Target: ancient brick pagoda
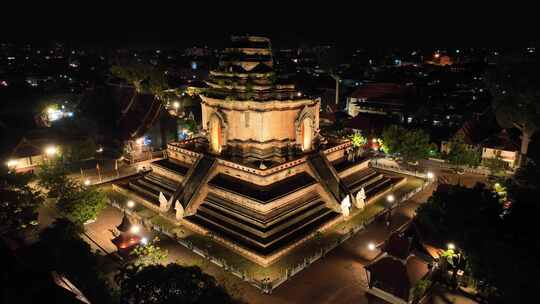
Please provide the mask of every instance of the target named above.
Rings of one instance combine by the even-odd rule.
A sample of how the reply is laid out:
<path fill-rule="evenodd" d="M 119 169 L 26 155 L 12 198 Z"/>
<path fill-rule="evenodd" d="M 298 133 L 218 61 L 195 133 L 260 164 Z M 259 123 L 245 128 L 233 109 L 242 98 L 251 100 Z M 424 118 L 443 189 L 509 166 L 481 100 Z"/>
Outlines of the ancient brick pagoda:
<path fill-rule="evenodd" d="M 306 97 L 291 84 L 282 81 L 274 72 L 270 40 L 264 37 L 232 37 L 232 46 L 224 51 L 218 68 L 210 73 L 207 89 L 201 94 L 204 137 L 168 144 L 167 158 L 151 163 L 152 171 L 142 177 L 114 185 L 115 189 L 199 233 L 212 235 L 213 239 L 260 265 L 270 265 L 291 249 L 311 237 L 318 230 L 326 229 L 344 218 L 354 206 L 360 208 L 405 179 L 387 176 L 368 167 L 368 160 L 347 162 L 347 152 L 352 147 L 348 140 L 324 140 L 319 133 L 319 100 Z"/>

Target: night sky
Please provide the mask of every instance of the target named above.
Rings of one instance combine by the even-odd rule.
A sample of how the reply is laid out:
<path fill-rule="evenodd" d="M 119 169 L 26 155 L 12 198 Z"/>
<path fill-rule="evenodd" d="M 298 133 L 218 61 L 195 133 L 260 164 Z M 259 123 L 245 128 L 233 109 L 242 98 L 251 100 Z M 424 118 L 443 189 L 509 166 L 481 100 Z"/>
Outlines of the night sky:
<path fill-rule="evenodd" d="M 271 1 L 232 1 L 227 3 L 208 1 L 187 4 L 182 1 L 168 1 L 161 4 L 156 1 L 132 1 L 123 5 L 96 2 L 81 4 L 57 5 L 53 8 L 50 3 L 42 7 L 4 9 L 5 15 L 1 21 L 2 29 L 0 40 L 19 41 L 34 41 L 63 40 L 78 43 L 93 43 L 117 46 L 140 44 L 146 45 L 183 46 L 201 45 L 218 46 L 225 44 L 231 34 L 252 34 L 268 36 L 276 46 L 296 46 L 302 43 L 333 43 L 345 46 L 364 46 L 368 45 L 389 46 L 504 46 L 537 44 L 539 37 L 536 32 L 535 17 L 530 15 L 537 10 L 520 7 L 520 11 L 506 6 L 499 11 L 493 2 L 487 7 L 473 7 L 457 2 L 441 2 L 419 7 L 399 7 L 389 2 L 380 7 L 374 7 L 343 2 L 312 1 L 304 3 Z"/>

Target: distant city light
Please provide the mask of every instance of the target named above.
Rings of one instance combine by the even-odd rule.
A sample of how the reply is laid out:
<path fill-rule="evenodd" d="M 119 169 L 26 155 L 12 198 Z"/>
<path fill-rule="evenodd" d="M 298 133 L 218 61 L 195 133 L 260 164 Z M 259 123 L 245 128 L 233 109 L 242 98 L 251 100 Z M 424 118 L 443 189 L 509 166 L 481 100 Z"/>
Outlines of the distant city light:
<path fill-rule="evenodd" d="M 440 53 L 435 53 L 434 56 L 434 58 L 439 58 L 440 57 Z"/>
<path fill-rule="evenodd" d="M 136 141 L 136 144 L 141 145 L 145 144 L 144 143 L 144 137 L 140 137 L 142 138 L 138 138 Z"/>

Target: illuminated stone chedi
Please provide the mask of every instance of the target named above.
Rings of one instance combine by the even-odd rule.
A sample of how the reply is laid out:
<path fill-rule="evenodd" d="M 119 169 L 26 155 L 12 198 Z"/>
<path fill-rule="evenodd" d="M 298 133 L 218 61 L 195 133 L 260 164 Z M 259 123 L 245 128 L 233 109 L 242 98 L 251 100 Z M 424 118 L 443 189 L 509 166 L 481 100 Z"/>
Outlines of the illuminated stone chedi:
<path fill-rule="evenodd" d="M 362 189 L 366 203 L 398 182 L 369 168 L 367 160 L 351 164 L 347 162 L 346 151 L 352 144 L 347 140 L 323 140 L 319 133 L 319 100 L 306 97 L 291 84 L 284 83 L 274 72 L 270 42 L 266 37 L 232 37 L 232 47 L 225 49 L 218 68 L 211 72 L 208 87 L 201 93 L 204 136 L 184 141 L 168 143 L 167 158 L 151 163 L 152 172 L 143 177 L 115 185 L 115 189 L 128 195 L 197 233 L 207 235 L 245 257 L 263 266 L 270 265 L 294 247 L 313 236 L 317 230 L 324 230 L 343 219 L 352 207 L 361 205 L 356 202 L 357 193 Z"/>

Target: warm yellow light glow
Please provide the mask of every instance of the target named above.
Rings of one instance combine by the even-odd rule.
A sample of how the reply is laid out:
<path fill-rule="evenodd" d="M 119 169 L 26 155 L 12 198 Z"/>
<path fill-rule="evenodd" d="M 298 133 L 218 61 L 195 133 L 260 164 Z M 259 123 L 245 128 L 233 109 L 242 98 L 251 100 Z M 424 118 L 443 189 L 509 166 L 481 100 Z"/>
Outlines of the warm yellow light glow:
<path fill-rule="evenodd" d="M 371 242 L 368 244 L 368 248 L 370 251 L 374 251 L 376 248 L 375 244 Z"/>
<path fill-rule="evenodd" d="M 455 245 L 452 243 L 448 243 L 447 246 L 449 250 L 454 250 L 455 249 Z"/>
<path fill-rule="evenodd" d="M 143 144 L 144 140 L 144 138 L 140 138 L 136 140 L 136 144 L 141 145 Z"/>
<path fill-rule="evenodd" d="M 87 179 L 84 181 L 84 185 L 88 186 L 89 184 L 90 186 L 90 182 L 91 183 L 89 179 Z"/>
<path fill-rule="evenodd" d="M 435 53 L 434 56 L 434 58 L 439 58 L 440 57 L 440 53 Z"/>
<path fill-rule="evenodd" d="M 134 201 L 131 201 L 131 200 L 127 202 L 127 207 L 129 208 L 133 208 L 135 205 Z"/>
<path fill-rule="evenodd" d="M 135 234 L 139 232 L 140 232 L 140 227 L 137 225 L 133 225 L 130 230 L 132 234 L 133 233 Z"/>
<path fill-rule="evenodd" d="M 390 202 L 394 202 L 395 198 L 392 194 L 391 194 L 387 196 L 387 201 Z"/>
<path fill-rule="evenodd" d="M 434 174 L 432 172 L 428 172 L 427 174 L 427 178 L 429 179 L 433 179 L 434 178 Z"/>
<path fill-rule="evenodd" d="M 18 160 L 14 159 L 10 160 L 8 160 L 6 164 L 9 168 L 12 168 L 17 166 L 18 162 Z"/>
<path fill-rule="evenodd" d="M 180 106 L 179 102 L 174 102 L 173 105 L 174 108 L 177 109 L 180 107 Z"/>
<path fill-rule="evenodd" d="M 49 114 L 53 114 L 55 112 L 54 108 L 50 107 L 47 109 L 47 111 Z"/>
<path fill-rule="evenodd" d="M 58 150 L 57 147 L 53 146 L 50 146 L 45 148 L 45 152 L 48 156 L 52 156 L 56 154 L 57 154 Z"/>

